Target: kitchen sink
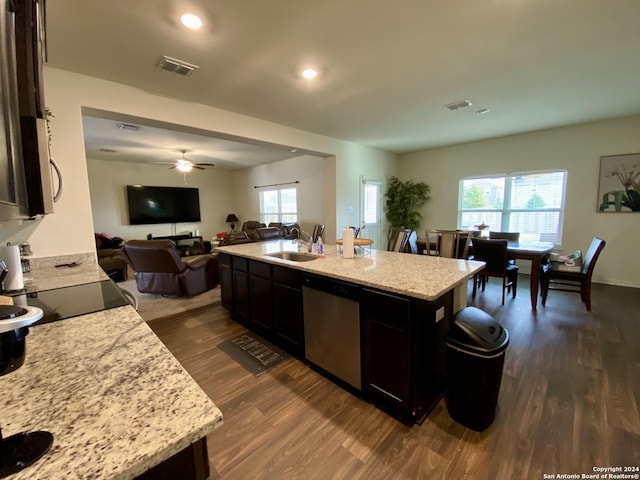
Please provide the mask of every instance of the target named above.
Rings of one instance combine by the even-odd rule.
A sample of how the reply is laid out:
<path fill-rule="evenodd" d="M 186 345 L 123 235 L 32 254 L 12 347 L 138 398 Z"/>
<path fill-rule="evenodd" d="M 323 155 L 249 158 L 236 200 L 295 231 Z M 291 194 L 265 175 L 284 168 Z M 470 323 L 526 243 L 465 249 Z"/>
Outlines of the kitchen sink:
<path fill-rule="evenodd" d="M 282 251 L 268 254 L 264 254 L 267 256 L 280 259 L 298 262 L 302 262 L 311 261 L 317 259 L 318 257 L 317 255 L 309 253 L 288 251 Z"/>

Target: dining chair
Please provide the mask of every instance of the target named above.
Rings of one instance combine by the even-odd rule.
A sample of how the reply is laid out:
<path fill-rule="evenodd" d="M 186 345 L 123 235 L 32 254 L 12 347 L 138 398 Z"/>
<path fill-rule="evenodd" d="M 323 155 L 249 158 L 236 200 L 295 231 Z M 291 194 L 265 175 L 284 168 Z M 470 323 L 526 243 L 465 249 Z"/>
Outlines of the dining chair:
<path fill-rule="evenodd" d="M 324 224 L 315 224 L 314 227 L 312 235 L 312 242 L 315 243 L 317 242 L 318 238 L 324 236 L 325 226 Z"/>
<path fill-rule="evenodd" d="M 485 262 L 486 264 L 484 269 L 474 275 L 472 298 L 475 298 L 479 282 L 484 292 L 487 277 L 497 277 L 502 278 L 502 305 L 504 305 L 505 297 L 505 290 L 511 291 L 514 299 L 517 291 L 518 266 L 508 263 L 507 258 L 507 249 L 508 241 L 505 239 L 484 239 L 476 238 L 473 240 L 474 248 L 474 254 L 475 260 Z"/>
<path fill-rule="evenodd" d="M 471 232 L 459 230 L 437 230 L 436 254 L 439 256 L 449 258 L 467 259 L 468 255 L 471 238 Z"/>
<path fill-rule="evenodd" d="M 389 229 L 387 247 L 387 251 L 404 252 L 411 251 L 411 247 L 409 244 L 409 242 L 412 232 L 415 233 L 413 229 L 402 229 L 394 227 Z"/>
<path fill-rule="evenodd" d="M 606 244 L 605 240 L 598 237 L 594 237 L 584 258 L 581 271 L 576 272 L 552 270 L 550 264 L 541 266 L 540 282 L 541 286 L 542 306 L 546 305 L 547 296 L 549 290 L 556 290 L 576 293 L 580 293 L 582 302 L 585 304 L 587 311 L 591 311 L 591 280 L 595 265 L 600 255 Z"/>
<path fill-rule="evenodd" d="M 489 239 L 505 239 L 511 242 L 519 242 L 520 232 L 499 232 L 489 231 Z M 515 259 L 509 257 L 508 262 L 515 265 Z"/>
<path fill-rule="evenodd" d="M 520 232 L 502 232 L 490 231 L 489 234 L 489 239 L 505 239 L 509 241 L 515 242 L 519 241 L 520 236 Z"/>
<path fill-rule="evenodd" d="M 437 234 L 433 230 L 426 228 L 425 231 L 425 249 L 424 254 L 429 255 L 437 255 Z"/>

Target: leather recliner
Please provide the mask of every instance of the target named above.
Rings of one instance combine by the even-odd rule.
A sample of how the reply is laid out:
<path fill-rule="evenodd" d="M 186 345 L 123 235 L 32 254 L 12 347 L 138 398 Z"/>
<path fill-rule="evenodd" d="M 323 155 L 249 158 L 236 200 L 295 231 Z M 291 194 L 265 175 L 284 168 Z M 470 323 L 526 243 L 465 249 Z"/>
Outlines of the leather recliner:
<path fill-rule="evenodd" d="M 138 292 L 175 296 L 192 296 L 214 288 L 219 282 L 219 276 L 218 263 L 215 257 L 210 255 L 200 255 L 181 258 L 178 253 L 174 243 L 169 240 L 132 240 L 125 243 L 123 250 L 125 256 L 135 273 Z"/>

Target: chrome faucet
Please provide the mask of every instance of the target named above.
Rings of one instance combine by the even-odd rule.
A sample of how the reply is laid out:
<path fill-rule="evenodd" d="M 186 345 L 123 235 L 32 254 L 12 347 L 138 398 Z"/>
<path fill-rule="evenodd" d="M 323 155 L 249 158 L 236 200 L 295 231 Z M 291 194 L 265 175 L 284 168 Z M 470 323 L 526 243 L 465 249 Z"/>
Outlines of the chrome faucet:
<path fill-rule="evenodd" d="M 312 253 L 313 246 L 313 242 L 311 236 L 307 233 L 294 227 L 291 232 L 296 231 L 296 238 L 291 241 L 298 244 L 298 246 L 302 245 L 306 245 L 308 253 Z M 302 237 L 309 238 L 306 240 Z"/>
<path fill-rule="evenodd" d="M 312 253 L 312 251 L 313 243 L 310 241 L 306 241 L 300 238 L 296 239 L 294 239 L 294 242 L 298 244 L 299 247 L 301 244 L 306 246 L 307 248 L 308 253 Z"/>

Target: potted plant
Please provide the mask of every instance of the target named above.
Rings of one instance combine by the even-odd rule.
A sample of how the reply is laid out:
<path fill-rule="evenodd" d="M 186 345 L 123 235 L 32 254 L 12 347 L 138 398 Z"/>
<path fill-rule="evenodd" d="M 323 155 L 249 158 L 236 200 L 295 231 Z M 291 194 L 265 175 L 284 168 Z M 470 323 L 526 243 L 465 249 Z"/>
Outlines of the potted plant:
<path fill-rule="evenodd" d="M 419 209 L 431 198 L 429 185 L 423 182 L 417 182 L 412 180 L 402 181 L 393 175 L 389 180 L 389 185 L 385 194 L 386 201 L 385 206 L 386 217 L 391 226 L 391 232 L 397 232 L 389 237 L 390 244 L 395 243 L 395 239 L 390 237 L 397 237 L 397 233 L 401 229 L 410 229 L 415 230 L 419 228 L 422 216 Z"/>

